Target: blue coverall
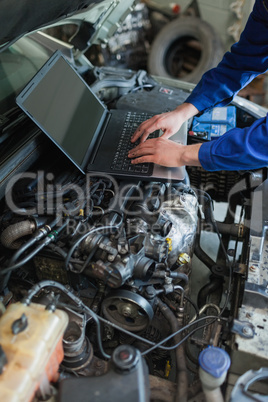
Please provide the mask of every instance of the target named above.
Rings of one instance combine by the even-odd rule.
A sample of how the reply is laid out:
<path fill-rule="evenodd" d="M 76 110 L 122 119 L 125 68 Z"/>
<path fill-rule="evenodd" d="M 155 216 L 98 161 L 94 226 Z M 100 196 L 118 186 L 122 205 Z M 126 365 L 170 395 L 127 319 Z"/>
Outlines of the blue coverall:
<path fill-rule="evenodd" d="M 186 101 L 193 104 L 201 113 L 215 106 L 223 106 L 231 102 L 233 98 L 242 88 L 248 84 L 258 75 L 267 71 L 268 67 L 268 0 L 256 0 L 253 10 L 249 17 L 248 21 L 239 41 L 231 47 L 231 51 L 226 53 L 217 67 L 206 72 L 199 83 Z M 199 159 L 203 168 L 210 171 L 219 170 L 238 170 L 253 169 L 268 166 L 268 122 L 267 116 L 257 120 L 249 127 L 241 129 L 237 128 L 231 129 L 218 139 L 202 144 L 199 153 Z"/>

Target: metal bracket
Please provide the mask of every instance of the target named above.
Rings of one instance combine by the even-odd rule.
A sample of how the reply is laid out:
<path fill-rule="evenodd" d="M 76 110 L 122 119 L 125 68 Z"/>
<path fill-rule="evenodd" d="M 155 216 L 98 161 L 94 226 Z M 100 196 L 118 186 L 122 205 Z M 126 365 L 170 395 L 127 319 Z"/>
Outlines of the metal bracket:
<path fill-rule="evenodd" d="M 242 402 L 246 402 L 255 401 L 262 402 L 267 401 L 267 395 L 262 395 L 255 393 L 249 392 L 249 389 L 252 384 L 258 381 L 265 380 L 267 381 L 268 375 L 268 368 L 264 367 L 256 371 L 252 370 L 248 371 L 240 377 L 236 383 L 234 388 L 231 394 L 230 402 L 235 402 L 237 401 Z"/>
<path fill-rule="evenodd" d="M 255 332 L 255 328 L 250 322 L 246 321 L 240 321 L 236 319 L 234 319 L 232 324 L 231 331 L 233 333 L 235 333 L 239 335 L 244 338 L 251 339 L 254 337 Z"/>

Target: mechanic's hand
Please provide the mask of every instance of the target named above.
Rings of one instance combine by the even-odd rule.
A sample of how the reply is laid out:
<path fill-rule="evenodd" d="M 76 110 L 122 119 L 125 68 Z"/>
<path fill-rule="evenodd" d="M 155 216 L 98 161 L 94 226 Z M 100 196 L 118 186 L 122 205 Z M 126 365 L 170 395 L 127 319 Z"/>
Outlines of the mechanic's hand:
<path fill-rule="evenodd" d="M 145 142 L 141 143 L 133 149 L 129 151 L 128 156 L 130 158 L 136 158 L 131 161 L 132 164 L 144 163 L 147 162 L 152 162 L 163 166 L 172 167 L 178 167 L 186 165 L 201 166 L 198 156 L 199 149 L 202 144 L 185 145 L 179 144 L 162 136 L 154 139 L 149 139 Z"/>
<path fill-rule="evenodd" d="M 147 120 L 140 125 L 134 133 L 131 139 L 131 142 L 135 142 L 140 137 L 140 142 L 144 142 L 146 140 L 150 133 L 160 129 L 163 131 L 162 138 L 168 138 L 177 132 L 180 128 L 183 123 L 188 119 L 198 113 L 198 111 L 196 107 L 189 103 L 183 103 L 174 110 L 173 111 L 153 116 L 151 119 Z"/>

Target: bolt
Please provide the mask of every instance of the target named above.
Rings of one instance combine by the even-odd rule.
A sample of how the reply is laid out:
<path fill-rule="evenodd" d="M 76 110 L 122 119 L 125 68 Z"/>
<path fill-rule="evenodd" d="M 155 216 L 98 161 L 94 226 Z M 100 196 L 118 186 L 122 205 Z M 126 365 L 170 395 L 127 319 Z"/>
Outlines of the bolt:
<path fill-rule="evenodd" d="M 215 266 L 215 271 L 220 272 L 224 271 L 222 270 L 224 269 L 220 266 Z"/>
<path fill-rule="evenodd" d="M 233 249 L 229 249 L 228 248 L 227 253 L 229 256 L 234 256 L 235 254 L 235 250 Z"/>
<path fill-rule="evenodd" d="M 109 262 L 113 262 L 115 260 L 115 256 L 111 254 L 110 255 L 109 254 L 107 258 Z"/>
<path fill-rule="evenodd" d="M 253 335 L 253 332 L 251 328 L 247 326 L 244 326 L 242 330 L 243 334 L 248 336 Z"/>
<path fill-rule="evenodd" d="M 257 267 L 253 265 L 252 266 L 251 265 L 249 269 L 251 270 L 249 271 L 256 272 L 257 268 Z"/>
<path fill-rule="evenodd" d="M 132 311 L 131 307 L 128 306 L 125 306 L 124 308 L 123 306 L 122 313 L 125 317 L 130 317 L 132 313 Z"/>

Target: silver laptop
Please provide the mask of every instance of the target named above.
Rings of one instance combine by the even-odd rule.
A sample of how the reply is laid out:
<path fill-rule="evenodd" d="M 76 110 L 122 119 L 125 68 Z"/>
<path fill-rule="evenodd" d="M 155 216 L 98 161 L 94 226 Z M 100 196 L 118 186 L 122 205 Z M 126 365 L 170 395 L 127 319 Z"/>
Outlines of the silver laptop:
<path fill-rule="evenodd" d="M 180 181 L 185 178 L 185 168 L 167 168 L 151 163 L 132 165 L 127 157 L 128 150 L 134 146 L 130 141 L 130 137 L 141 122 L 151 117 L 145 113 L 135 111 L 115 110 L 109 111 L 105 105 L 101 102 L 91 89 L 64 57 L 58 50 L 45 64 L 16 98 L 16 102 L 21 108 L 58 147 L 72 162 L 83 173 L 89 172 L 104 173 L 119 177 L 143 180 L 173 180 Z M 171 139 L 185 145 L 187 137 L 187 129 L 186 124 Z M 153 136 L 159 136 L 161 132 L 155 132 Z"/>

